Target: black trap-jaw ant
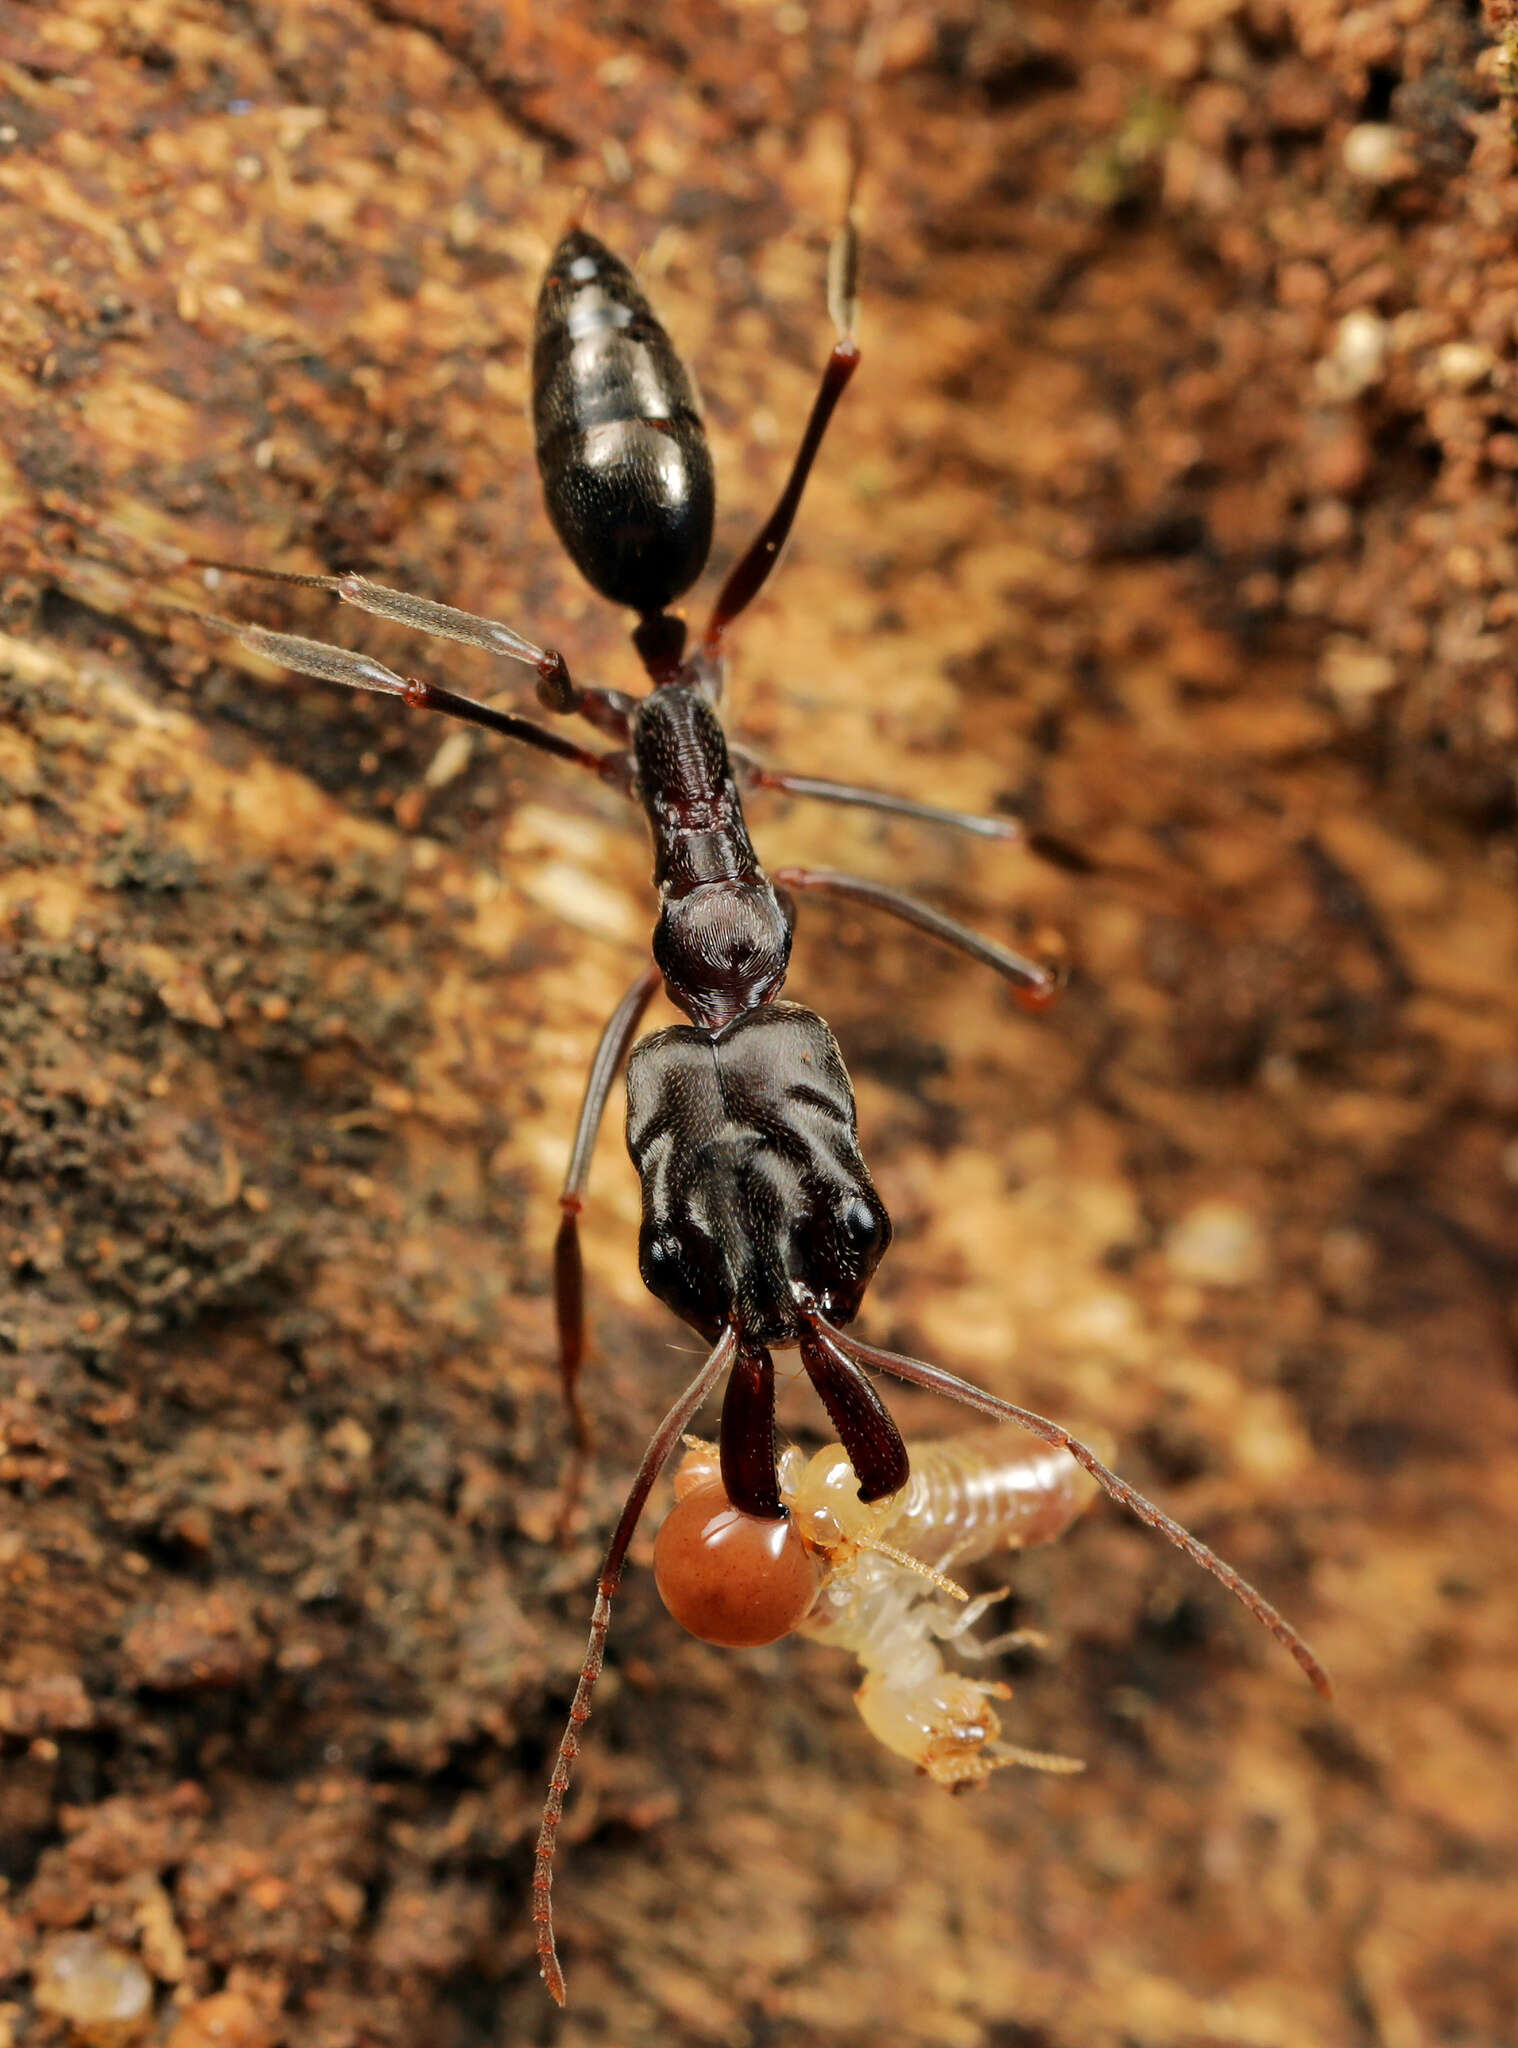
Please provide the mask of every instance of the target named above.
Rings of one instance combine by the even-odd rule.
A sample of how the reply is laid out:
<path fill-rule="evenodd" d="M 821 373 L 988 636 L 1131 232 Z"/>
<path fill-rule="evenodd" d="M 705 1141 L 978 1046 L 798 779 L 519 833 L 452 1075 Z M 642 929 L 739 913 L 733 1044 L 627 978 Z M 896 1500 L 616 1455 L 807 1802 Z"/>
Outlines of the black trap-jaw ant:
<path fill-rule="evenodd" d="M 702 1404 L 726 1375 L 719 1439 L 721 1483 L 735 1509 L 771 1523 L 786 1516 L 777 1477 L 773 1347 L 796 1347 L 869 1503 L 898 1493 L 910 1472 L 902 1437 L 864 1368 L 883 1370 L 1064 1449 L 1115 1498 L 1218 1579 L 1279 1639 L 1325 1696 L 1328 1678 L 1304 1641 L 1230 1566 L 1126 1483 L 1061 1427 L 921 1361 L 883 1351 L 844 1333 L 892 1236 L 889 1219 L 858 1148 L 854 1093 L 834 1036 L 818 1014 L 781 999 L 800 892 L 823 892 L 890 913 L 994 970 L 1033 1013 L 1055 999 L 1060 976 L 890 887 L 848 874 L 791 867 L 766 876 L 744 825 L 742 790 L 760 788 L 858 805 L 1009 841 L 1022 828 L 835 781 L 766 769 L 728 746 L 719 718 L 726 632 L 763 587 L 787 538 L 826 427 L 861 358 L 854 331 L 857 242 L 851 218 L 834 241 L 827 298 L 837 334 L 789 478 L 769 519 L 726 578 L 702 638 L 688 653 L 685 622 L 669 610 L 705 569 L 714 525 L 714 472 L 692 381 L 628 268 L 579 224 L 554 249 L 536 306 L 531 405 L 546 509 L 570 557 L 598 593 L 638 614 L 632 637 L 652 687 L 641 697 L 575 682 L 562 656 L 491 620 L 353 576 L 291 575 L 189 556 L 192 565 L 320 588 L 385 620 L 529 665 L 545 712 L 578 715 L 614 744 L 597 752 L 532 719 L 393 672 L 367 655 L 193 610 L 189 615 L 289 669 L 467 721 L 583 768 L 642 803 L 652 836 L 659 912 L 647 965 L 609 1018 L 592 1063 L 564 1187 L 554 1266 L 561 1375 L 580 1463 L 590 1440 L 578 1382 L 584 1354 L 584 1295 L 578 1224 L 594 1142 L 618 1071 L 627 1064 L 627 1143 L 643 1189 L 639 1264 L 645 1284 L 712 1346 L 647 1445 L 598 1577 L 588 1648 L 549 1786 L 537 1847 L 532 1903 L 543 1976 L 556 2002 L 565 1998 L 551 1915 L 552 1858 L 562 1807 L 604 1653 L 612 1598 L 648 1494 Z M 690 1021 L 634 1040 L 659 985 Z"/>

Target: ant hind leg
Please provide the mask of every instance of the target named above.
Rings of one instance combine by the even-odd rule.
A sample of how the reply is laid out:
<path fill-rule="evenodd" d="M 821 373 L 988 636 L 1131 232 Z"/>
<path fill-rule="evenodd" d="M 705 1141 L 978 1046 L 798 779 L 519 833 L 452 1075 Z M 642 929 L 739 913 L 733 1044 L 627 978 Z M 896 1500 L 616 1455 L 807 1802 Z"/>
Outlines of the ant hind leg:
<path fill-rule="evenodd" d="M 837 331 L 789 477 L 774 508 L 746 552 L 733 565 L 719 593 L 702 641 L 706 657 L 715 660 L 728 627 L 753 601 L 770 576 L 791 533 L 806 484 L 834 411 L 862 358 L 854 330 L 857 319 L 858 234 L 853 217 L 853 180 L 851 176 L 848 210 L 830 251 L 827 287 L 828 310 Z"/>

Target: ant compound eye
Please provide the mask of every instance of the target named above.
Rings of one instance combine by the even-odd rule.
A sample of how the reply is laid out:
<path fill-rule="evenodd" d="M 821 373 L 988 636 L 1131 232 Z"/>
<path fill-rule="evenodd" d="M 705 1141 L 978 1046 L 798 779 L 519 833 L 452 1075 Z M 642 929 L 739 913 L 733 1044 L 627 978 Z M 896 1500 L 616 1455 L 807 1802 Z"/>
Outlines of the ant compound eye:
<path fill-rule="evenodd" d="M 842 1244 L 862 1256 L 882 1246 L 884 1238 L 882 1219 L 876 1210 L 862 1197 L 855 1196 L 845 1204 L 837 1218 L 838 1235 Z"/>
<path fill-rule="evenodd" d="M 662 1273 L 673 1273 L 678 1268 L 680 1257 L 680 1247 L 678 1241 L 672 1237 L 653 1237 L 647 1242 L 645 1254 L 648 1265 L 652 1270 Z"/>

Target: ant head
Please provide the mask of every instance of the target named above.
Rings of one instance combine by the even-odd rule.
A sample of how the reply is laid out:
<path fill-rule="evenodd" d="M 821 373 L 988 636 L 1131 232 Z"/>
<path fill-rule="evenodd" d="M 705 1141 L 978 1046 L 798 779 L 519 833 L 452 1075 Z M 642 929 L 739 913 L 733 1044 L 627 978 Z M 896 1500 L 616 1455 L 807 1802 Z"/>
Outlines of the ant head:
<path fill-rule="evenodd" d="M 747 1011 L 716 1032 L 678 1025 L 644 1040 L 628 1065 L 628 1145 L 644 1191 L 639 1263 L 646 1286 L 685 1320 L 709 1336 L 731 1322 L 755 1345 L 797 1343 L 815 1312 L 844 1323 L 852 1318 L 890 1237 L 890 1222 L 858 1150 L 853 1091 L 832 1034 L 820 1018 L 796 1005 L 773 1003 Z"/>

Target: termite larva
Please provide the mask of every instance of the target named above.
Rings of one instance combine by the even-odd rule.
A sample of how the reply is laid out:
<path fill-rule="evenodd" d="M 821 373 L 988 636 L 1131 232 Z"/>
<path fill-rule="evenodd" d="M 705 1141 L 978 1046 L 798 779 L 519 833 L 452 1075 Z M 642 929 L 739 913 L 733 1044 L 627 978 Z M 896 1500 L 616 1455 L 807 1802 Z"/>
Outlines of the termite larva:
<path fill-rule="evenodd" d="M 885 1746 L 946 1787 L 979 1782 L 1010 1763 L 1061 1773 L 1081 1769 L 1079 1761 L 1002 1742 L 994 1700 L 1010 1697 L 1008 1686 L 946 1668 L 939 1646 L 946 1641 L 971 1658 L 1039 1638 L 1027 1631 L 982 1643 L 969 1632 L 1005 1589 L 972 1599 L 946 1574 L 950 1567 L 1058 1538 L 1094 1498 L 1097 1487 L 1064 1450 L 1029 1447 L 1019 1433 L 997 1429 L 911 1446 L 911 1478 L 897 1494 L 877 1503 L 860 1502 L 853 1470 L 841 1445 L 830 1444 L 810 1458 L 792 1445 L 779 1459 L 780 1492 L 790 1516 L 785 1522 L 760 1521 L 733 1508 L 722 1485 L 717 1447 L 692 1438 L 675 1479 L 676 1500 L 655 1541 L 655 1573 L 661 1596 L 676 1619 L 697 1637 L 731 1647 L 753 1646 L 795 1633 L 850 1651 L 864 1669 L 855 1700 L 868 1729 Z"/>

